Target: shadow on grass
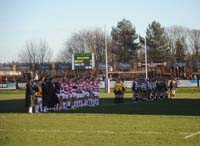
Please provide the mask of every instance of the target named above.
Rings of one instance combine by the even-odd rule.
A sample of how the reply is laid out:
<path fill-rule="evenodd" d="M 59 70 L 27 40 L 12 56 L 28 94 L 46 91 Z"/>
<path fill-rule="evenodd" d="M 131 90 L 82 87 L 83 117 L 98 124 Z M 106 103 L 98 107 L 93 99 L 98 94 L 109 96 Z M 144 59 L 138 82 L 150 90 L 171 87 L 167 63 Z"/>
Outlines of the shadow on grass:
<path fill-rule="evenodd" d="M 25 101 L 22 99 L 13 99 L 9 100 L 0 100 L 0 113 L 25 113 L 26 111 L 25 105 Z"/>
<path fill-rule="evenodd" d="M 171 115 L 190 116 L 200 116 L 200 99 L 177 99 L 167 100 L 148 101 L 136 103 L 132 103 L 130 98 L 125 99 L 124 103 L 122 104 L 114 104 L 112 98 L 101 98 L 100 102 L 100 106 L 96 107 L 87 107 L 74 110 L 65 111 L 57 112 L 60 113 L 76 113 L 107 114 L 120 114 L 141 115 Z M 24 113 L 26 112 L 26 108 L 24 106 L 24 100 L 22 99 L 18 99 L 14 100 L 1 100 L 0 103 L 0 113 Z"/>

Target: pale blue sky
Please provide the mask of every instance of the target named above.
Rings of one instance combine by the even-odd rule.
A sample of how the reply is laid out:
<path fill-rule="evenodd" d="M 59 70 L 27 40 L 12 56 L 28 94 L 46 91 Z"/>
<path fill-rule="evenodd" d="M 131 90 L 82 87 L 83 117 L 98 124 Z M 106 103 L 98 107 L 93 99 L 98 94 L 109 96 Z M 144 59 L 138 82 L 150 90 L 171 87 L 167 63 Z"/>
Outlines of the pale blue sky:
<path fill-rule="evenodd" d="M 105 24 L 109 34 L 112 26 L 116 26 L 118 21 L 122 20 L 124 18 L 130 20 L 136 28 L 136 32 L 142 35 L 144 35 L 147 26 L 154 20 L 160 22 L 162 26 L 167 27 L 174 25 L 182 25 L 191 28 L 200 29 L 200 0 L 0 0 L 0 62 L 8 62 L 17 60 L 20 49 L 24 48 L 26 40 L 31 40 L 36 41 L 43 39 L 47 41 L 49 45 L 54 51 L 54 58 L 59 50 L 63 48 L 64 41 L 70 36 L 72 32 L 76 32 L 82 29 L 98 27 L 103 28 Z"/>

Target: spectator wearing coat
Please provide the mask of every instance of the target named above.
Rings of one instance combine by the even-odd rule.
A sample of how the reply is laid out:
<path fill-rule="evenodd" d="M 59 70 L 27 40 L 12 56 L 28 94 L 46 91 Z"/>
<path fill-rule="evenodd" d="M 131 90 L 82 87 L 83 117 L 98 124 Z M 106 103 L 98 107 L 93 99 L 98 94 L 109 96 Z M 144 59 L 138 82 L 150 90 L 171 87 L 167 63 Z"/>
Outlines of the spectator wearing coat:
<path fill-rule="evenodd" d="M 28 77 L 28 81 L 26 85 L 25 100 L 25 107 L 28 108 L 28 113 L 33 113 L 33 108 L 35 104 L 35 88 L 31 77 Z"/>
<path fill-rule="evenodd" d="M 54 79 L 52 78 L 49 79 L 48 88 L 48 98 L 49 100 L 48 107 L 53 110 L 58 110 L 58 105 L 59 101 L 56 93 L 57 93 L 56 87 L 54 81 Z"/>
<path fill-rule="evenodd" d="M 48 102 L 49 102 L 48 95 L 48 85 L 47 78 L 43 78 L 42 81 L 42 98 L 43 112 L 47 112 Z"/>

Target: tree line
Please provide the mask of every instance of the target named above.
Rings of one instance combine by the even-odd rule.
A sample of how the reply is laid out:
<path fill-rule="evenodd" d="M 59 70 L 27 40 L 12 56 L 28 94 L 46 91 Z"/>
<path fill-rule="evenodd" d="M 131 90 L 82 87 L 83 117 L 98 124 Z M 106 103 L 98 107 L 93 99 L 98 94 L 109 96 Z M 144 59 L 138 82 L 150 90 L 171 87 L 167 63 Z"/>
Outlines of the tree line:
<path fill-rule="evenodd" d="M 38 41 L 40 42 L 26 41 L 25 46 L 19 53 L 19 62 L 30 63 L 41 63 L 54 61 L 61 62 L 71 62 L 72 54 L 75 53 L 84 53 L 88 52 L 95 53 L 95 59 L 96 65 L 100 63 L 105 64 L 105 42 L 107 43 L 108 59 L 108 63 L 114 65 L 114 64 L 125 63 L 133 64 L 139 62 L 144 62 L 144 49 L 145 41 L 146 39 L 148 62 L 167 62 L 171 64 L 178 61 L 200 61 L 200 30 L 196 29 L 190 29 L 186 27 L 180 26 L 164 27 L 158 22 L 154 21 L 146 27 L 146 32 L 145 36 L 142 36 L 136 32 L 136 29 L 130 20 L 122 19 L 124 20 L 119 21 L 116 26 L 113 26 L 111 32 L 105 32 L 102 28 L 88 29 L 84 29 L 73 33 L 66 41 L 65 39 L 64 47 L 60 50 L 56 60 L 51 60 L 53 53 L 52 49 L 49 47 L 48 42 L 44 40 Z"/>

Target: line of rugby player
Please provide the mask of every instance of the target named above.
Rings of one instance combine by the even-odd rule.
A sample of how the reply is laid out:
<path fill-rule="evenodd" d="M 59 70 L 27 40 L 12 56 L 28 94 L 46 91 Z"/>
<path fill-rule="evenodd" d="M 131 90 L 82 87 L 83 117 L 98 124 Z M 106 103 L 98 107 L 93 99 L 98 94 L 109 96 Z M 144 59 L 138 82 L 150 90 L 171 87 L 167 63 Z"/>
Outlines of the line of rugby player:
<path fill-rule="evenodd" d="M 61 107 L 63 110 L 74 109 L 87 106 L 98 106 L 99 104 L 99 99 L 100 93 L 99 86 L 97 81 L 78 81 L 76 82 L 62 82 L 60 85 L 60 93 L 57 94 L 58 97 L 61 104 Z"/>
<path fill-rule="evenodd" d="M 56 95 L 59 102 L 53 106 L 53 110 L 65 110 L 76 109 L 81 107 L 90 106 L 98 106 L 99 104 L 99 98 L 100 94 L 99 85 L 98 81 L 84 81 L 80 80 L 82 81 L 70 81 L 62 82 L 64 81 L 59 81 L 55 84 L 59 84 L 59 89 Z M 161 98 L 168 98 L 168 90 L 167 81 L 163 80 L 150 81 L 146 80 L 135 80 L 132 85 L 133 97 L 133 101 L 150 100 L 155 100 Z M 39 107 L 42 107 L 41 102 L 43 104 L 44 97 L 42 97 L 42 100 L 36 100 L 39 101 L 35 106 L 36 110 L 35 111 L 45 112 L 49 110 L 52 106 L 49 107 L 47 103 L 46 106 L 43 105 L 43 109 L 39 109 Z M 123 104 L 123 95 L 122 100 L 118 100 L 121 101 Z"/>
<path fill-rule="evenodd" d="M 163 80 L 159 80 L 151 81 L 143 79 L 144 80 L 137 80 L 133 81 L 132 87 L 133 95 L 133 101 L 150 100 L 154 100 L 162 98 L 168 98 L 168 88 L 167 81 Z"/>
<path fill-rule="evenodd" d="M 36 94 L 35 92 L 36 99 L 35 108 L 35 112 L 42 112 L 64 110 L 76 109 L 81 107 L 90 106 L 98 106 L 99 104 L 99 99 L 100 93 L 98 81 L 93 80 L 83 81 L 58 81 L 55 79 L 49 79 L 49 83 L 44 81 L 42 83 L 38 82 L 36 86 Z"/>

